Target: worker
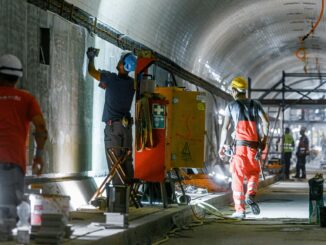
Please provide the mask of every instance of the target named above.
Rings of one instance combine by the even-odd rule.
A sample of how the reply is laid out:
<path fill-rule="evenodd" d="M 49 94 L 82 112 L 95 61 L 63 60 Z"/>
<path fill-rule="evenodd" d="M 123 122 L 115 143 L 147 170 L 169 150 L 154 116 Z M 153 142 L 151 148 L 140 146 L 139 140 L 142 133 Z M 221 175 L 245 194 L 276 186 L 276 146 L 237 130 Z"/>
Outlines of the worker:
<path fill-rule="evenodd" d="M 16 84 L 23 75 L 23 68 L 21 62 L 15 55 L 7 54 L 0 57 L 0 213 L 0 223 L 6 219 L 9 223 L 12 218 L 15 224 L 17 215 L 16 211 L 16 207 L 20 204 L 24 197 L 24 181 L 27 164 L 26 149 L 29 132 L 29 125 L 31 121 L 35 128 L 34 135 L 36 146 L 32 167 L 34 173 L 40 175 L 43 168 L 43 158 L 44 146 L 47 139 L 47 131 L 45 122 L 38 102 L 29 92 L 16 88 Z"/>
<path fill-rule="evenodd" d="M 227 105 L 225 111 L 225 116 L 221 134 L 219 153 L 221 159 L 225 158 L 225 151 L 227 147 L 225 145 L 228 129 L 229 131 L 232 118 L 235 134 L 234 140 L 235 150 L 231 160 L 230 169 L 232 176 L 232 182 L 233 198 L 235 206 L 235 211 L 232 215 L 233 218 L 241 219 L 245 218 L 245 204 L 249 205 L 254 215 L 258 215 L 260 213 L 260 209 L 255 199 L 257 191 L 260 172 L 260 164 L 257 158 L 259 150 L 263 150 L 265 148 L 267 139 L 269 124 L 269 120 L 260 103 L 254 100 L 248 99 L 247 100 L 246 93 L 248 86 L 247 80 L 242 77 L 234 77 L 231 82 L 231 92 L 234 100 Z M 244 194 L 244 177 L 247 181 L 247 190 Z M 258 130 L 260 119 L 262 123 L 262 130 Z"/>
<path fill-rule="evenodd" d="M 95 68 L 94 61 L 96 54 L 96 48 L 89 48 L 87 51 L 87 56 L 89 60 L 88 67 L 88 71 L 91 76 L 100 82 L 99 87 L 105 90 L 105 100 L 102 121 L 106 124 L 104 132 L 104 140 L 106 152 L 110 149 L 113 149 L 119 158 L 127 150 L 132 151 L 132 126 L 133 122 L 130 111 L 135 92 L 134 85 L 134 80 L 129 76 L 129 72 L 135 71 L 136 58 L 131 52 L 123 53 L 121 56 L 116 67 L 118 74 L 104 70 L 98 70 Z M 126 175 L 126 180 L 129 185 L 132 182 L 134 173 L 131 155 L 123 164 L 122 167 Z M 114 175 L 112 182 L 113 185 L 119 185 L 123 184 L 118 175 Z M 108 167 L 110 171 L 113 164 L 107 156 Z"/>
<path fill-rule="evenodd" d="M 305 179 L 306 177 L 306 170 L 305 166 L 306 162 L 306 156 L 309 155 L 309 141 L 306 135 L 305 134 L 306 129 L 305 127 L 301 127 L 300 132 L 301 137 L 300 137 L 298 145 L 296 152 L 297 159 L 296 168 L 296 175 L 292 177 L 296 178 L 300 178 Z M 301 176 L 300 174 L 301 171 Z"/>
<path fill-rule="evenodd" d="M 290 131 L 290 128 L 286 127 L 285 130 L 285 132 L 283 138 L 283 151 L 284 169 L 284 177 L 287 181 L 289 178 L 290 169 L 292 153 L 295 145 L 293 137 Z"/>

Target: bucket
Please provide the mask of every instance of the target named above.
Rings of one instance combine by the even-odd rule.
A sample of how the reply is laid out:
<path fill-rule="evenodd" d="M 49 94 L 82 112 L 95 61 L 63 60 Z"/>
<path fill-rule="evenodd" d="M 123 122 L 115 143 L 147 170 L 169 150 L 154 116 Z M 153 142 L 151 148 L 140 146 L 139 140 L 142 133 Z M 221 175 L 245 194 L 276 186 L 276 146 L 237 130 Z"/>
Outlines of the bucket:
<path fill-rule="evenodd" d="M 320 226 L 322 227 L 326 227 L 326 207 L 322 207 L 318 208 L 320 209 Z"/>
<path fill-rule="evenodd" d="M 29 198 L 30 199 L 31 207 L 31 225 L 34 226 L 38 226 L 42 224 L 42 215 L 43 213 L 52 214 L 62 214 L 64 218 L 64 222 L 68 224 L 70 206 L 69 204 L 70 200 L 70 196 L 56 195 L 47 195 L 31 194 Z"/>

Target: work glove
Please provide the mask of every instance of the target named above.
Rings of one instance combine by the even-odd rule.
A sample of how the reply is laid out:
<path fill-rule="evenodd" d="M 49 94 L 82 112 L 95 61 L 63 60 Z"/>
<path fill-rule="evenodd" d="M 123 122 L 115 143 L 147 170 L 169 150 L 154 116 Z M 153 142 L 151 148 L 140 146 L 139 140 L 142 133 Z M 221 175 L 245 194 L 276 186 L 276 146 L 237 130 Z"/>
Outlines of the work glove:
<path fill-rule="evenodd" d="M 222 158 L 222 161 L 225 157 L 225 147 L 224 146 L 220 148 L 218 153 L 221 160 Z"/>
<path fill-rule="evenodd" d="M 257 154 L 256 152 L 255 159 L 256 161 L 260 161 L 261 159 L 262 153 L 261 149 L 258 149 Z"/>
<path fill-rule="evenodd" d="M 266 148 L 267 142 L 267 138 L 265 135 L 261 141 L 260 146 L 261 151 L 262 151 Z"/>
<path fill-rule="evenodd" d="M 86 53 L 89 60 L 90 59 L 94 59 L 95 57 L 95 55 L 96 57 L 98 53 L 97 49 L 93 48 L 94 47 L 89 47 Z"/>

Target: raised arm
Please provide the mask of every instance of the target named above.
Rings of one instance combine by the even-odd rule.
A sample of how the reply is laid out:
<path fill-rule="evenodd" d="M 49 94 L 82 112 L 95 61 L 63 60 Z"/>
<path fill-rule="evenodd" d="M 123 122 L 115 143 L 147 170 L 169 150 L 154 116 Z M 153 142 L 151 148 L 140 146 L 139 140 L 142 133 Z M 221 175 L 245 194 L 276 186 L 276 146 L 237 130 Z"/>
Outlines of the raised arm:
<path fill-rule="evenodd" d="M 94 61 L 96 54 L 96 52 L 94 48 L 88 48 L 88 49 L 86 53 L 89 60 L 88 65 L 88 71 L 91 76 L 97 80 L 100 81 L 100 73 L 95 67 Z"/>

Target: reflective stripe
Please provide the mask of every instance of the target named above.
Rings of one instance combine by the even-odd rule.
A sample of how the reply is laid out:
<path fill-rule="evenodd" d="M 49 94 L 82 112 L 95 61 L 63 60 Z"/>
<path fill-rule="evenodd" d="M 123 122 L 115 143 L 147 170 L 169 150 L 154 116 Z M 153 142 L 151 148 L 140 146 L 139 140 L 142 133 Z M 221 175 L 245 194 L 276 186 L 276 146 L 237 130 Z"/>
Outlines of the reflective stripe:
<path fill-rule="evenodd" d="M 241 192 L 234 191 L 233 194 L 233 196 L 240 196 L 245 195 L 243 194 L 245 193 Z"/>
<path fill-rule="evenodd" d="M 234 199 L 234 204 L 238 205 L 245 204 L 245 201 L 244 200 L 240 200 Z"/>
<path fill-rule="evenodd" d="M 247 186 L 250 187 L 254 187 L 258 185 L 254 182 L 248 182 Z"/>
<path fill-rule="evenodd" d="M 293 151 L 293 149 L 292 144 L 284 144 L 284 151 Z"/>
<path fill-rule="evenodd" d="M 248 191 L 257 191 L 257 183 L 253 182 L 248 182 L 247 187 L 248 187 Z"/>
<path fill-rule="evenodd" d="M 255 187 L 248 187 L 248 191 L 257 191 L 257 188 Z"/>

